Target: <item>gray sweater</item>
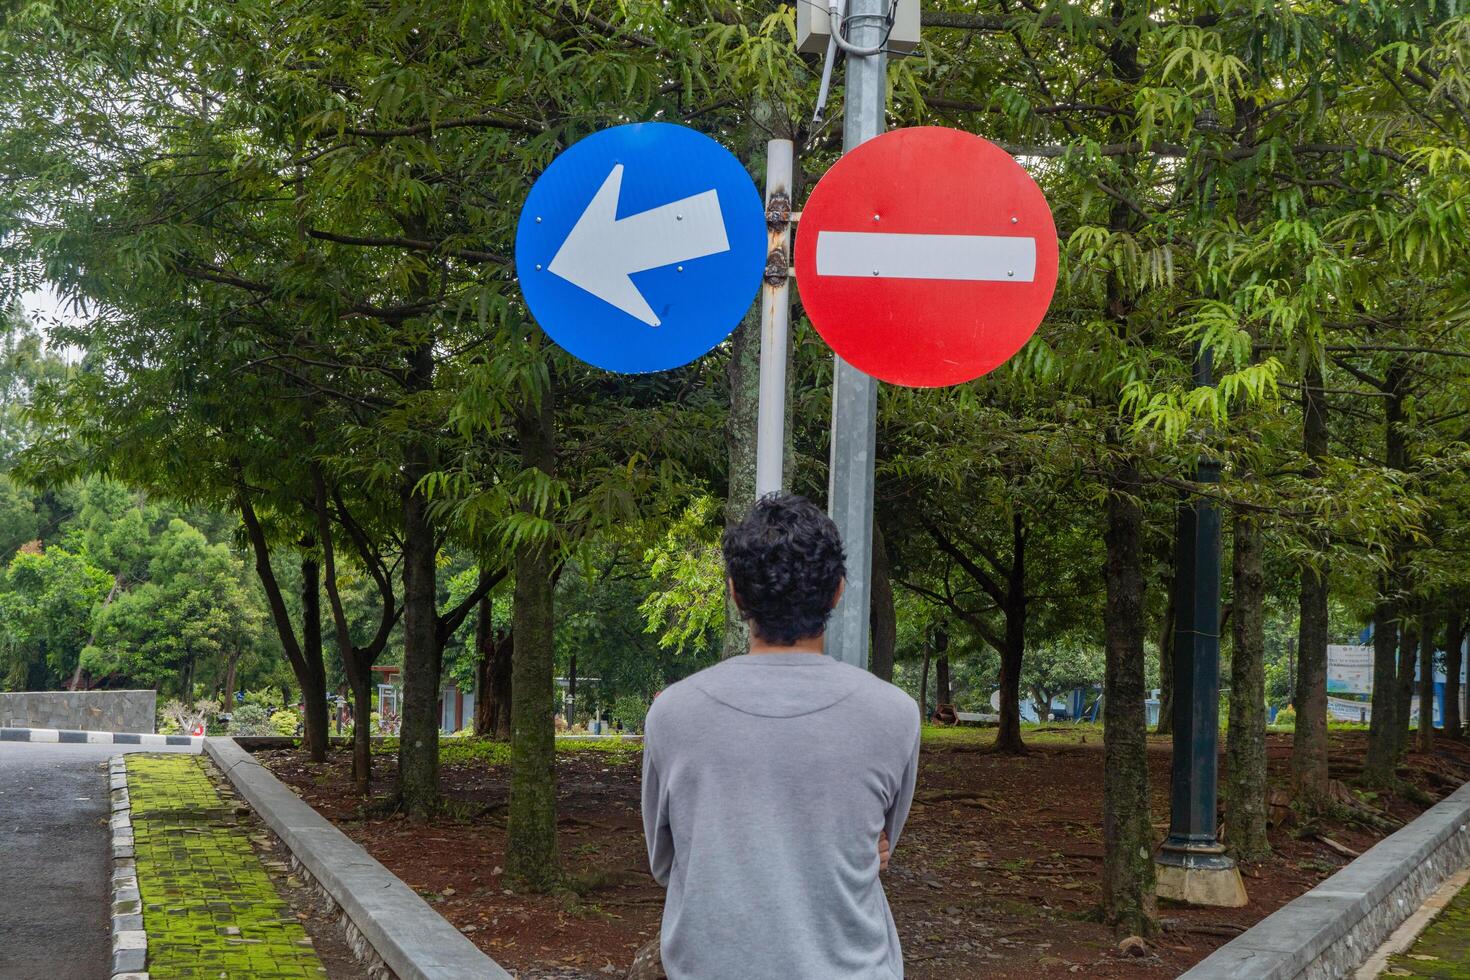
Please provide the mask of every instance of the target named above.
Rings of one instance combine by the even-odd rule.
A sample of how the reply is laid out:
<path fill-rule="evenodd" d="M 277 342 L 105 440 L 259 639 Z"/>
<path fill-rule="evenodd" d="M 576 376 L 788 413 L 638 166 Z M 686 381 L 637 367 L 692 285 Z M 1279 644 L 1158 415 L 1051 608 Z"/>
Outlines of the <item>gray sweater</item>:
<path fill-rule="evenodd" d="M 671 686 L 657 697 L 646 719 L 642 806 L 652 874 L 667 890 L 660 949 L 669 980 L 853 980 L 902 978 L 900 941 L 879 878 L 878 837 L 883 830 L 896 847 L 912 800 L 918 764 L 920 715 L 913 698 L 862 670 L 814 653 L 748 655 L 732 658 Z"/>

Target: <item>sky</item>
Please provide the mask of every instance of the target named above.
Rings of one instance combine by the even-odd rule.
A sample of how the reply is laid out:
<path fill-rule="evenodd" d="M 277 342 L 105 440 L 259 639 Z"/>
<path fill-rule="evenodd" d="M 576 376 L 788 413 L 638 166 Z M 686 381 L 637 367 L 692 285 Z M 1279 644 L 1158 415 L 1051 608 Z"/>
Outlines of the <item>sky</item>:
<path fill-rule="evenodd" d="M 40 325 L 45 325 L 58 318 L 70 322 L 76 322 L 81 319 L 64 310 L 62 301 L 48 285 L 42 289 L 25 293 L 21 297 L 21 304 L 30 318 Z"/>
<path fill-rule="evenodd" d="M 85 322 L 85 318 L 66 308 L 63 302 L 49 285 L 40 289 L 21 294 L 20 303 L 28 318 L 46 334 L 50 325 L 59 321 L 70 324 Z M 82 352 L 76 348 L 66 347 L 59 350 L 64 360 L 70 363 L 78 360 Z M 55 348 L 46 341 L 48 347 Z"/>

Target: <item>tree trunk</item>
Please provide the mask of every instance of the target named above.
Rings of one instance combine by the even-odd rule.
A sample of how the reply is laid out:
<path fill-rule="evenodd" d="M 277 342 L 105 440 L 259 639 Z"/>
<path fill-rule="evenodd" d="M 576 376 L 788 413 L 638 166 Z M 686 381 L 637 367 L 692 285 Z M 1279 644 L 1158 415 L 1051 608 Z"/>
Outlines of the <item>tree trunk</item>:
<path fill-rule="evenodd" d="M 569 728 L 575 724 L 576 696 L 577 669 L 576 654 L 572 653 L 569 658 L 569 668 L 567 693 L 565 701 L 565 711 L 566 723 Z"/>
<path fill-rule="evenodd" d="M 1300 569 L 1298 652 L 1294 705 L 1297 715 L 1293 741 L 1292 769 L 1295 800 L 1309 812 L 1320 812 L 1328 800 L 1330 775 L 1328 758 L 1327 691 L 1328 591 L 1326 575 L 1309 565 Z"/>
<path fill-rule="evenodd" d="M 1012 520 L 1013 529 L 1012 560 L 1009 572 L 1004 609 L 1004 646 L 1000 653 L 999 687 L 1000 691 L 999 725 L 993 750 L 1007 754 L 1023 754 L 1027 751 L 1021 737 L 1020 720 L 1020 683 L 1023 664 L 1027 610 L 1027 598 L 1025 590 L 1025 529 L 1021 516 L 1015 513 Z M 1044 712 L 1050 709 L 1048 703 L 1039 713 L 1043 722 L 1047 720 Z"/>
<path fill-rule="evenodd" d="M 560 878 L 556 831 L 555 791 L 553 593 L 553 541 L 523 539 L 516 549 L 513 603 L 512 759 L 505 876 L 520 887 L 540 891 L 554 886 Z M 541 470 L 548 478 L 555 474 L 555 438 L 552 394 L 548 389 L 539 403 L 517 417 L 517 427 L 524 468 Z M 532 504 L 523 501 L 522 509 L 533 513 Z"/>
<path fill-rule="evenodd" d="M 1160 683 L 1159 712 L 1155 733 L 1163 735 L 1172 734 L 1173 725 L 1174 669 L 1174 631 L 1177 612 L 1177 602 L 1172 550 L 1166 587 L 1168 598 L 1163 619 L 1163 629 L 1159 641 Z"/>
<path fill-rule="evenodd" d="M 1395 731 L 1395 759 L 1401 760 L 1410 747 L 1410 722 L 1412 714 L 1412 703 L 1415 690 L 1415 667 L 1419 652 L 1419 622 L 1405 609 L 1403 619 L 1403 626 L 1398 653 L 1397 670 L 1397 688 L 1396 707 L 1398 724 Z"/>
<path fill-rule="evenodd" d="M 1400 632 L 1407 632 L 1401 625 L 1400 596 L 1405 593 L 1403 547 L 1401 542 L 1393 541 L 1389 544 L 1387 559 L 1388 572 L 1382 577 L 1374 617 L 1374 688 L 1364 778 L 1371 785 L 1390 788 L 1396 781 L 1396 767 L 1407 724 L 1407 707 L 1400 712 L 1395 655 Z M 1402 399 L 1404 368 L 1401 362 L 1393 359 L 1386 370 L 1384 392 L 1384 430 L 1385 462 L 1388 468 L 1402 472 L 1407 467 L 1407 450 Z"/>
<path fill-rule="evenodd" d="M 755 499 L 755 486 L 759 388 L 760 304 L 756 303 L 731 336 L 731 356 L 727 370 L 730 404 L 726 427 L 728 462 L 728 478 L 725 514 L 727 528 L 737 525 L 747 514 Z M 749 652 L 750 637 L 749 630 L 727 589 L 725 593 L 725 624 L 720 657 L 728 658 Z"/>
<path fill-rule="evenodd" d="M 941 652 L 936 661 L 936 711 L 939 705 L 952 704 L 952 694 L 950 680 L 949 664 L 947 653 Z"/>
<path fill-rule="evenodd" d="M 224 713 L 233 711 L 235 687 L 239 661 L 243 653 L 243 647 L 238 643 L 228 657 L 224 677 L 221 709 Z"/>
<path fill-rule="evenodd" d="M 475 664 L 476 680 L 475 688 L 474 733 L 477 737 L 489 736 L 493 729 L 493 723 L 490 717 L 492 705 L 490 674 L 494 656 L 492 601 L 488 595 L 478 603 L 476 613 L 475 644 L 476 660 Z"/>
<path fill-rule="evenodd" d="M 372 766 L 371 759 L 371 740 L 372 686 L 366 672 L 348 670 L 347 675 L 353 698 L 353 773 L 354 791 L 361 796 L 368 796 L 371 791 Z"/>
<path fill-rule="evenodd" d="M 1396 759 L 1394 732 L 1399 724 L 1397 713 L 1396 652 L 1398 643 L 1398 606 L 1392 598 L 1380 597 L 1374 612 L 1374 661 L 1370 724 L 1363 777 L 1369 785 L 1383 788 L 1390 787 L 1395 783 Z"/>
<path fill-rule="evenodd" d="M 491 675 L 493 712 L 492 733 L 495 738 L 509 742 L 512 734 L 514 635 L 512 630 L 501 635 L 496 644 L 495 659 Z"/>
<path fill-rule="evenodd" d="M 475 733 L 479 736 L 508 740 L 510 736 L 512 644 L 509 632 L 495 633 L 491 613 L 491 600 L 487 597 L 481 601 L 476 634 L 478 683 L 475 716 Z"/>
<path fill-rule="evenodd" d="M 1327 805 L 1330 779 L 1327 716 L 1328 582 L 1321 566 L 1308 563 L 1300 567 L 1299 602 L 1298 669 L 1293 699 L 1297 717 L 1293 740 L 1292 772 L 1295 802 L 1307 812 L 1318 813 Z M 1326 454 L 1328 437 L 1320 365 L 1312 359 L 1305 374 L 1303 396 L 1303 447 L 1309 461 L 1309 475 L 1316 477 L 1320 473 L 1318 462 Z M 1318 550 L 1325 549 L 1326 541 L 1318 538 Z"/>
<path fill-rule="evenodd" d="M 919 703 L 921 722 L 927 723 L 931 715 L 927 700 L 927 693 L 931 654 L 931 643 L 926 636 L 923 652 L 923 661 L 921 673 L 921 681 L 919 695 Z"/>
<path fill-rule="evenodd" d="M 304 712 L 303 731 L 307 738 L 307 747 L 311 750 L 313 715 L 309 691 L 319 691 L 319 742 L 324 760 L 326 739 L 325 673 L 321 658 L 320 629 L 319 615 L 316 620 L 314 652 L 309 653 L 307 647 L 311 646 L 308 627 L 303 626 L 303 639 L 299 640 L 292 624 L 283 594 L 271 563 L 270 547 L 242 479 L 237 486 L 236 500 L 254 556 L 257 576 L 266 595 L 271 617 L 289 664 L 303 694 Z M 303 559 L 302 566 L 304 589 L 316 594 L 315 582 L 317 577 L 315 562 Z M 289 690 L 283 688 L 283 700 L 289 703 Z"/>
<path fill-rule="evenodd" d="M 412 443 L 407 449 L 402 496 L 404 520 L 402 551 L 403 598 L 402 637 L 404 650 L 402 703 L 400 716 L 399 789 L 403 808 L 411 817 L 428 817 L 439 806 L 439 737 L 440 715 L 438 708 L 442 650 L 438 642 L 435 535 L 427 514 L 427 502 L 416 487 L 430 467 L 422 447 Z"/>
<path fill-rule="evenodd" d="M 303 623 L 302 628 L 302 654 L 306 668 L 304 676 L 297 677 L 302 689 L 303 711 L 303 745 L 312 761 L 322 762 L 326 760 L 329 731 L 329 716 L 326 699 L 326 681 L 323 657 L 320 605 L 320 565 L 314 557 L 304 557 L 301 562 Z M 315 542 L 307 542 L 307 546 L 313 547 Z"/>
<path fill-rule="evenodd" d="M 869 668 L 874 675 L 885 681 L 892 682 L 897 638 L 897 620 L 891 578 L 890 564 L 885 541 L 879 523 L 875 520 L 873 528 L 872 587 L 870 613 L 872 644 Z"/>
<path fill-rule="evenodd" d="M 1117 462 L 1106 504 L 1106 568 L 1104 715 L 1104 800 L 1103 827 L 1104 849 L 1102 908 L 1105 921 L 1128 933 L 1147 937 L 1157 931 L 1153 842 L 1148 785 L 1144 628 L 1143 515 L 1136 495 L 1140 491 L 1138 468 L 1131 459 Z"/>
<path fill-rule="evenodd" d="M 196 658 L 192 651 L 186 651 L 186 655 L 181 683 L 183 690 L 182 701 L 191 708 L 194 701 L 193 684 Z"/>
<path fill-rule="evenodd" d="M 1434 709 L 1434 654 L 1437 625 L 1431 613 L 1426 613 L 1421 622 L 1419 658 L 1419 682 L 1418 687 L 1420 710 L 1418 732 L 1418 750 L 1425 753 L 1432 751 L 1434 731 L 1433 721 Z"/>
<path fill-rule="evenodd" d="M 1233 531 L 1233 640 L 1227 745 L 1227 814 L 1229 821 L 1229 850 L 1240 861 L 1258 861 L 1271 853 L 1267 833 L 1267 763 L 1265 733 L 1264 616 L 1265 591 L 1262 538 L 1258 523 L 1236 510 Z"/>
<path fill-rule="evenodd" d="M 1446 738 L 1459 741 L 1463 736 L 1460 702 L 1461 696 L 1461 673 L 1463 669 L 1463 650 L 1465 621 L 1463 609 L 1452 607 L 1449 612 L 1446 625 L 1446 647 L 1445 651 L 1446 679 L 1444 698 L 1443 731 Z"/>

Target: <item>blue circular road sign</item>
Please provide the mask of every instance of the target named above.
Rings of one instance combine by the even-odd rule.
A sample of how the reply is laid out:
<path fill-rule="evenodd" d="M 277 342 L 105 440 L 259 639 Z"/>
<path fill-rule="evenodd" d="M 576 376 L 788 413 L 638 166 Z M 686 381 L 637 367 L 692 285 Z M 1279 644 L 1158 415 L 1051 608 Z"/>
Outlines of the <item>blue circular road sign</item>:
<path fill-rule="evenodd" d="M 668 123 L 640 123 L 614 127 L 588 136 L 561 153 L 534 184 L 520 217 L 516 241 L 516 271 L 530 312 L 553 340 L 576 358 L 613 372 L 642 373 L 670 369 L 694 361 L 729 335 L 750 306 L 765 267 L 767 238 L 762 200 L 746 170 L 729 151 L 696 130 Z"/>

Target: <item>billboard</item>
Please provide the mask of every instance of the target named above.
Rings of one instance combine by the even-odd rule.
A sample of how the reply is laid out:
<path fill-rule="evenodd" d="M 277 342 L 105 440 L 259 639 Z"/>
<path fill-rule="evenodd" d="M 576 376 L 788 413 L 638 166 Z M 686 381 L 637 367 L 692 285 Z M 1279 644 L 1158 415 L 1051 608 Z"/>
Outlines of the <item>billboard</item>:
<path fill-rule="evenodd" d="M 1328 696 L 1328 714 L 1332 719 L 1345 722 L 1368 723 L 1371 719 L 1371 704 L 1367 702 L 1352 701 L 1347 699 Z"/>
<path fill-rule="evenodd" d="M 1373 647 L 1369 645 L 1328 645 L 1327 650 L 1328 663 L 1327 678 L 1327 689 L 1330 694 L 1371 694 L 1373 687 Z"/>

